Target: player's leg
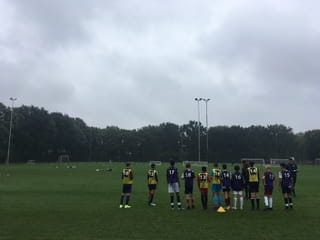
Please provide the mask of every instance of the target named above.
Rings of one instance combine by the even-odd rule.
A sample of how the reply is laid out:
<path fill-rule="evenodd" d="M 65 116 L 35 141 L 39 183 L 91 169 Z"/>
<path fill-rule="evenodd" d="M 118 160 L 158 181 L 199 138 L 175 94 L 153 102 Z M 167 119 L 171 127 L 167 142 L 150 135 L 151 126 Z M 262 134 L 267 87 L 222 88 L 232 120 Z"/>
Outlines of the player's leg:
<path fill-rule="evenodd" d="M 233 209 L 236 210 L 237 208 L 237 201 L 239 196 L 238 195 L 238 191 L 233 191 L 233 199 L 234 203 L 233 201 L 234 204 Z"/>
<path fill-rule="evenodd" d="M 288 196 L 288 200 L 289 206 L 292 210 L 293 206 L 292 198 L 292 194 L 289 188 Z"/>
<path fill-rule="evenodd" d="M 126 197 L 125 208 L 131 208 L 130 204 L 129 206 L 130 197 L 131 193 L 129 191 L 127 194 L 126 192 Z"/>
<path fill-rule="evenodd" d="M 289 203 L 287 191 L 284 187 L 283 189 L 283 198 L 284 196 L 285 209 L 289 209 Z"/>
<path fill-rule="evenodd" d="M 176 195 L 177 201 L 178 210 L 179 209 L 181 209 L 181 203 L 179 191 L 179 185 L 178 183 L 174 183 L 173 185 L 173 189 Z"/>
<path fill-rule="evenodd" d="M 244 202 L 243 193 L 244 192 L 240 191 L 237 193 L 239 194 L 240 206 L 240 210 L 243 210 L 243 206 Z"/>
<path fill-rule="evenodd" d="M 264 197 L 265 209 L 266 211 L 269 207 L 268 192 L 268 191 L 267 187 L 264 187 Z"/>
<path fill-rule="evenodd" d="M 173 184 L 168 184 L 168 191 L 170 198 L 170 205 L 171 209 L 174 209 L 174 191 L 172 185 Z"/>
<path fill-rule="evenodd" d="M 256 202 L 256 206 L 257 204 L 256 209 L 259 210 L 260 208 L 260 199 L 258 189 L 256 189 L 255 196 Z"/>
<path fill-rule="evenodd" d="M 124 207 L 123 202 L 124 204 L 124 199 L 125 195 L 122 191 L 120 199 L 120 208 L 123 208 Z"/>
<path fill-rule="evenodd" d="M 253 187 L 251 183 L 249 186 L 250 195 L 251 203 L 251 210 L 254 210 L 255 208 L 255 192 L 253 191 Z"/>

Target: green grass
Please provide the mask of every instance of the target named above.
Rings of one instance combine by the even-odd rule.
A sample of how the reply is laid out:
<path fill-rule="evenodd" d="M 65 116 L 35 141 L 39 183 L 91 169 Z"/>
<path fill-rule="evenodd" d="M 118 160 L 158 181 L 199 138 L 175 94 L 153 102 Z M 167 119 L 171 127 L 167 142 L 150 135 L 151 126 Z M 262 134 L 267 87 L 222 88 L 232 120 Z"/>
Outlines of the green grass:
<path fill-rule="evenodd" d="M 222 239 L 311 239 L 319 239 L 320 235 L 319 225 L 320 221 L 320 195 L 318 184 L 320 183 L 319 166 L 299 166 L 298 184 L 296 188 L 298 197 L 294 199 L 294 211 L 283 211 L 283 201 L 279 190 L 274 191 L 274 210 L 266 212 L 262 211 L 251 211 L 249 202 L 245 201 L 245 211 L 230 211 L 221 215 L 210 209 L 206 211 L 201 209 L 199 195 L 196 190 L 197 209 L 186 211 L 172 211 L 169 207 L 169 200 L 165 178 L 165 170 L 167 166 L 157 167 L 160 174 L 160 184 L 155 196 L 156 207 L 147 207 L 147 194 L 146 173 L 148 168 L 147 164 L 139 163 L 133 165 L 135 177 L 131 202 L 133 209 L 119 209 L 119 200 L 121 189 L 120 175 L 123 164 L 79 163 L 76 169 L 67 169 L 63 164 L 58 168 L 53 164 L 18 165 L 0 166 L 0 239 L 72 239 L 76 240 L 87 239 L 197 239 L 211 238 L 215 240 Z M 109 168 L 113 168 L 113 172 L 96 172 L 95 168 Z M 194 170 L 198 172 L 201 168 L 195 166 Z M 182 166 L 178 165 L 181 173 Z M 275 174 L 279 169 L 274 169 Z"/>

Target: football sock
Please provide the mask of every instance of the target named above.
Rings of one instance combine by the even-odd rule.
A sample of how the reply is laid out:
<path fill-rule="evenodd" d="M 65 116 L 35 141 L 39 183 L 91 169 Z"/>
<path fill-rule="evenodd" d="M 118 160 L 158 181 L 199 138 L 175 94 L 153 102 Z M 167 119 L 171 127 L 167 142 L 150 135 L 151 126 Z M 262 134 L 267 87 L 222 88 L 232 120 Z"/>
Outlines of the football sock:
<path fill-rule="evenodd" d="M 190 199 L 186 199 L 187 206 L 190 206 Z"/>
<path fill-rule="evenodd" d="M 251 198 L 251 206 L 253 210 L 255 206 L 255 201 L 254 200 L 256 199 Z"/>
<path fill-rule="evenodd" d="M 234 201 L 234 208 L 238 207 L 237 206 L 237 198 L 235 196 Z"/>
<path fill-rule="evenodd" d="M 273 206 L 273 201 L 272 197 L 267 198 L 269 199 L 269 208 L 272 208 Z"/>
<path fill-rule="evenodd" d="M 288 198 L 284 198 L 285 206 L 287 209 L 289 205 L 288 202 Z"/>
<path fill-rule="evenodd" d="M 289 205 L 292 209 L 293 205 L 292 198 L 288 198 Z"/>
<path fill-rule="evenodd" d="M 268 207 L 269 205 L 268 201 L 268 197 L 266 196 L 264 196 L 264 198 L 265 206 Z"/>
<path fill-rule="evenodd" d="M 201 194 L 201 201 L 203 208 L 205 205 L 205 198 L 204 194 Z"/>
<path fill-rule="evenodd" d="M 130 196 L 126 196 L 126 205 L 128 205 L 130 198 Z"/>
<path fill-rule="evenodd" d="M 174 207 L 174 196 L 170 196 L 170 204 L 173 209 Z"/>
<path fill-rule="evenodd" d="M 240 207 L 242 210 L 243 206 L 243 197 L 240 197 Z"/>
<path fill-rule="evenodd" d="M 206 192 L 204 196 L 205 202 L 205 207 L 207 207 L 208 199 L 207 193 Z"/>
<path fill-rule="evenodd" d="M 177 202 L 178 208 L 181 208 L 181 205 L 180 196 L 177 196 Z"/>
<path fill-rule="evenodd" d="M 149 203 L 152 203 L 153 201 L 154 194 L 150 194 L 150 198 Z"/>
<path fill-rule="evenodd" d="M 260 207 L 260 199 L 258 198 L 256 199 L 257 209 L 261 208 Z"/>
<path fill-rule="evenodd" d="M 124 195 L 121 195 L 120 202 L 121 205 L 123 205 L 124 197 Z"/>

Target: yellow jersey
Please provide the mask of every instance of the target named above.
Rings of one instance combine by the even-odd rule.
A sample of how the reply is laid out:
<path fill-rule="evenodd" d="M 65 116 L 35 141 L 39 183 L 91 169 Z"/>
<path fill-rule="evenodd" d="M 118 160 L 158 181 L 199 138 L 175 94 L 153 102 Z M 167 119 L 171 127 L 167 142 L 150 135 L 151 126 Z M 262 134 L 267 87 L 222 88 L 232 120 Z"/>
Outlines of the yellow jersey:
<path fill-rule="evenodd" d="M 158 182 L 158 174 L 156 170 L 154 169 L 150 169 L 148 172 L 147 176 L 148 180 L 148 184 L 157 184 Z"/>
<path fill-rule="evenodd" d="M 132 184 L 133 182 L 133 172 L 131 168 L 124 168 L 122 172 L 122 183 L 125 184 Z"/>
<path fill-rule="evenodd" d="M 221 180 L 220 177 L 221 173 L 220 169 L 212 169 L 212 171 L 210 175 L 211 177 L 212 175 L 212 184 L 221 184 Z"/>
<path fill-rule="evenodd" d="M 208 173 L 206 172 L 202 172 L 198 174 L 198 180 L 199 188 L 208 188 L 209 186 L 210 177 Z"/>
<path fill-rule="evenodd" d="M 248 182 L 259 182 L 259 173 L 258 168 L 254 167 L 250 167 L 247 169 L 248 175 Z"/>

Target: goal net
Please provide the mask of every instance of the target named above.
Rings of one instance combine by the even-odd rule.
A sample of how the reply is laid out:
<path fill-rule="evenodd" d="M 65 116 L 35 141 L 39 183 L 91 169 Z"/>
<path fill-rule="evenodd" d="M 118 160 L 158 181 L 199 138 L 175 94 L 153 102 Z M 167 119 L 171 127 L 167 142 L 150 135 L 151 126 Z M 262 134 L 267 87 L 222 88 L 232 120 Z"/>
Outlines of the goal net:
<path fill-rule="evenodd" d="M 288 161 L 288 159 L 274 158 L 270 158 L 270 164 L 273 165 L 278 165 L 282 163 L 287 163 Z"/>
<path fill-rule="evenodd" d="M 264 158 L 242 158 L 241 161 L 242 162 L 246 161 L 247 163 L 252 162 L 256 163 L 254 164 L 265 165 L 265 161 Z"/>
<path fill-rule="evenodd" d="M 69 161 L 70 159 L 68 154 L 62 154 L 64 155 L 59 155 L 58 157 L 58 161 L 59 163 L 63 163 L 64 162 L 69 163 Z"/>
<path fill-rule="evenodd" d="M 315 166 L 316 165 L 320 165 L 320 158 L 316 158 L 314 161 Z"/>
<path fill-rule="evenodd" d="M 202 167 L 203 166 L 207 166 L 209 165 L 207 161 L 183 161 L 182 164 L 184 166 L 186 166 L 187 163 L 190 163 L 192 167 L 193 166 L 198 166 Z"/>
<path fill-rule="evenodd" d="M 162 164 L 162 162 L 160 161 L 151 161 L 150 160 L 149 165 L 154 164 L 157 166 L 161 166 Z"/>

